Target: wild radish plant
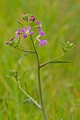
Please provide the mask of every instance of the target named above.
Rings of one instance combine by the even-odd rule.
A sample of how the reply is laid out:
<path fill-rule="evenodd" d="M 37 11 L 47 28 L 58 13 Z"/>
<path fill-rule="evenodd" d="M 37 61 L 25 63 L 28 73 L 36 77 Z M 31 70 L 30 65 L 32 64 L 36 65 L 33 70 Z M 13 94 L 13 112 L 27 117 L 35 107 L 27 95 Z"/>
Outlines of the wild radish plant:
<path fill-rule="evenodd" d="M 15 34 L 16 35 L 12 37 L 9 42 L 6 42 L 6 45 L 9 45 L 14 48 L 27 54 L 27 55 L 32 54 L 36 55 L 37 63 L 34 64 L 37 64 L 37 68 L 38 84 L 40 96 L 40 101 L 41 101 L 40 105 L 37 101 L 38 100 L 33 99 L 33 97 L 31 96 L 21 87 L 19 79 L 20 77 L 18 73 L 18 71 L 11 71 L 10 74 L 14 77 L 15 77 L 17 83 L 19 88 L 23 93 L 24 94 L 28 97 L 30 101 L 36 105 L 42 112 L 43 114 L 44 120 L 48 120 L 47 117 L 44 106 L 42 94 L 41 82 L 40 75 L 40 70 L 47 65 L 51 63 L 72 63 L 72 61 L 65 61 L 67 60 L 61 61 L 57 59 L 59 59 L 65 55 L 70 49 L 74 48 L 74 47 L 73 43 L 71 43 L 68 41 L 67 43 L 63 42 L 61 42 L 62 47 L 63 51 L 63 54 L 59 56 L 56 58 L 50 59 L 50 60 L 46 62 L 41 64 L 40 59 L 38 52 L 37 47 L 36 49 L 37 44 L 39 47 L 38 49 L 41 49 L 44 45 L 48 45 L 49 40 L 46 40 L 44 39 L 45 33 L 42 28 L 43 27 L 41 22 L 36 19 L 35 16 L 34 16 L 30 14 L 26 14 L 22 16 L 22 18 L 23 22 L 18 21 L 18 22 L 20 25 L 20 26 L 17 30 Z M 33 47 L 33 50 L 31 50 L 29 49 L 30 50 L 21 49 L 20 45 L 21 39 L 22 38 L 27 40 L 29 35 L 31 42 L 31 43 Z M 35 33 L 36 30 L 38 34 L 35 38 L 34 40 L 33 37 L 33 36 Z M 33 24 L 34 22 L 35 24 L 35 25 Z M 44 52 L 43 50 L 42 52 Z"/>

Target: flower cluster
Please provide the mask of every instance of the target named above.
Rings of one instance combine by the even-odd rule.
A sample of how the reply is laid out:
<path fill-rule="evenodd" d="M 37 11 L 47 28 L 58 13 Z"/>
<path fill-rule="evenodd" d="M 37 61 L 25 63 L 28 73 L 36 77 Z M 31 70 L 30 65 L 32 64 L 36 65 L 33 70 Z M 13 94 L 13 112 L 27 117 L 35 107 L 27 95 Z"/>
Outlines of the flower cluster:
<path fill-rule="evenodd" d="M 45 33 L 42 29 L 42 25 L 40 21 L 36 20 L 35 16 L 29 15 L 31 14 L 26 14 L 25 16 L 24 14 L 22 18 L 23 20 L 24 21 L 27 23 L 26 28 L 24 27 L 18 28 L 18 29 L 15 36 L 12 38 L 11 38 L 9 42 L 6 42 L 6 44 L 10 44 L 11 45 L 14 41 L 15 40 L 19 40 L 20 36 L 23 36 L 24 39 L 28 37 L 28 35 L 31 35 L 31 37 L 34 33 L 35 32 L 31 29 L 36 28 L 37 28 L 37 29 L 39 33 L 37 37 L 36 36 L 35 41 L 38 41 L 39 43 L 40 48 L 41 47 L 49 43 L 47 42 L 49 41 L 42 39 L 40 38 L 46 35 L 45 34 Z M 33 27 L 31 27 L 31 23 L 33 23 L 35 21 L 37 25 Z M 17 41 L 17 43 L 18 43 L 18 42 Z"/>

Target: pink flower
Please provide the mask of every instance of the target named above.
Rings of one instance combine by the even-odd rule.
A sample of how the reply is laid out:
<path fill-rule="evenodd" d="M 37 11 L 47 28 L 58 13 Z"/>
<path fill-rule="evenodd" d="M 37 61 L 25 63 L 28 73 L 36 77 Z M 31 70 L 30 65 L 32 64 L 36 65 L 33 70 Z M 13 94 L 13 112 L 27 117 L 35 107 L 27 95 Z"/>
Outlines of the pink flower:
<path fill-rule="evenodd" d="M 42 30 L 40 30 L 40 36 L 44 36 L 45 34 L 46 33 Z"/>
<path fill-rule="evenodd" d="M 29 26 L 27 26 L 27 29 L 23 28 L 22 29 L 22 33 L 24 33 L 23 37 L 26 38 L 27 38 L 28 34 L 33 35 L 34 33 L 34 31 L 31 31 L 31 27 Z"/>
<path fill-rule="evenodd" d="M 42 23 L 40 21 L 36 20 L 36 23 L 40 25 Z"/>
<path fill-rule="evenodd" d="M 30 18 L 30 22 L 34 22 L 35 18 L 36 17 L 32 16 Z"/>
<path fill-rule="evenodd" d="M 39 46 L 41 47 L 48 44 L 48 41 L 46 40 L 40 40 L 40 42 Z"/>

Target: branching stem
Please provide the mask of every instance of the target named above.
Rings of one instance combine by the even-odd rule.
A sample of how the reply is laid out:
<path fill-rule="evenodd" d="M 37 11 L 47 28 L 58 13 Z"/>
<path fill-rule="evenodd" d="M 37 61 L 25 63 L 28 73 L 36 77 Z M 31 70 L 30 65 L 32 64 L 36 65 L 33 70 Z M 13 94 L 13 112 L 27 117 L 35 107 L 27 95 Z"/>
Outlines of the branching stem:
<path fill-rule="evenodd" d="M 26 52 L 31 53 L 35 53 L 35 51 L 28 50 L 24 50 L 17 47 L 12 46 L 10 45 L 12 47 L 18 50 L 26 53 Z"/>
<path fill-rule="evenodd" d="M 44 63 L 40 65 L 40 69 L 41 68 L 57 60 L 64 56 L 64 52 L 63 54 L 55 58 Z"/>
<path fill-rule="evenodd" d="M 41 107 L 42 112 L 44 117 L 44 120 L 47 120 L 47 117 L 45 112 L 43 100 L 42 95 L 41 85 L 40 76 L 40 63 L 38 53 L 35 46 L 31 35 L 31 38 L 34 50 L 36 55 L 37 61 L 38 73 L 38 83 L 40 95 Z"/>

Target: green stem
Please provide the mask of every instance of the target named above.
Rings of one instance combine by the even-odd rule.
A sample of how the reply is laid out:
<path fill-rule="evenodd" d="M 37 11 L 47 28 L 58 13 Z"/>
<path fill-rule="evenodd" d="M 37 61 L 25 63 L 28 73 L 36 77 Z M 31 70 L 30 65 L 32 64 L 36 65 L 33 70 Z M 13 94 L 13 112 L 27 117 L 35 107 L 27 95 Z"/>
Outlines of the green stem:
<path fill-rule="evenodd" d="M 24 50 L 17 47 L 16 47 L 9 45 L 12 47 L 20 51 L 25 52 L 31 53 L 35 53 L 35 51 L 28 50 Z"/>
<path fill-rule="evenodd" d="M 41 68 L 55 61 L 56 60 L 57 60 L 64 56 L 64 53 L 58 57 L 48 61 L 40 65 L 40 69 Z"/>
<path fill-rule="evenodd" d="M 34 53 L 36 52 L 34 51 L 28 50 L 24 50 L 19 48 L 17 48 L 17 50 L 25 52 Z"/>
<path fill-rule="evenodd" d="M 38 101 L 36 101 L 25 91 L 24 91 L 20 85 L 19 81 L 17 81 L 18 86 L 21 91 L 34 103 L 40 110 L 41 108 L 41 106 L 36 102 Z"/>
<path fill-rule="evenodd" d="M 38 83 L 40 95 L 41 107 L 44 118 L 44 120 L 47 120 L 47 117 L 45 112 L 43 100 L 42 95 L 41 85 L 40 76 L 40 63 L 38 54 L 35 46 L 31 35 L 31 38 L 34 49 L 36 56 L 37 60 L 38 72 Z"/>

